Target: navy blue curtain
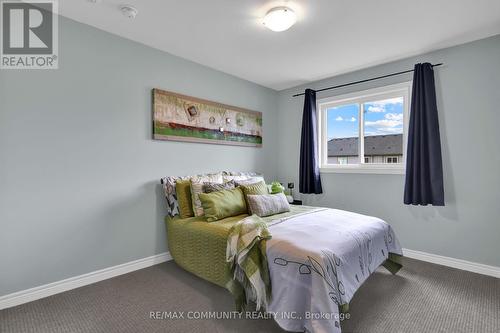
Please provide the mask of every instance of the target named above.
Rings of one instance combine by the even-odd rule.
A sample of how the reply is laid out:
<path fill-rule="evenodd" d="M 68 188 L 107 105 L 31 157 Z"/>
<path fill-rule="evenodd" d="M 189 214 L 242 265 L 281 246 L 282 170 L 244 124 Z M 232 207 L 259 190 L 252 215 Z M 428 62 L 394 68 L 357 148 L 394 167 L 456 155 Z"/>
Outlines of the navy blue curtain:
<path fill-rule="evenodd" d="M 322 188 L 318 163 L 318 154 L 316 101 L 316 92 L 310 89 L 306 89 L 305 93 L 303 113 L 301 137 L 300 158 L 299 183 L 299 189 L 300 193 L 313 193 L 318 194 L 322 193 Z"/>
<path fill-rule="evenodd" d="M 444 192 L 441 148 L 434 76 L 432 65 L 428 63 L 415 64 L 414 73 L 408 137 L 404 204 L 444 206 Z"/>

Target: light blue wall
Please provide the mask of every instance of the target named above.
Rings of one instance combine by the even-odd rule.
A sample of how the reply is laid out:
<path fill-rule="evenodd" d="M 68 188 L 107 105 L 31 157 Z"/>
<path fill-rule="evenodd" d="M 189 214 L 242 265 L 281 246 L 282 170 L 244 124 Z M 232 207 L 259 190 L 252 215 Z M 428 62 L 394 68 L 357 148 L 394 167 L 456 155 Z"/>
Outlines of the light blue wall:
<path fill-rule="evenodd" d="M 162 175 L 181 175 L 226 169 L 237 170 L 253 170 L 264 172 L 268 179 L 275 178 L 276 166 L 277 136 L 275 136 L 277 95 L 274 91 L 61 17 L 60 22 L 60 68 L 56 70 L 24 71 L 0 71 L 0 295 L 6 294 L 164 252 L 167 248 L 164 224 L 165 206 L 158 182 Z M 158 141 L 151 140 L 151 88 L 160 88 L 263 112 L 264 130 L 264 148 L 259 148 Z"/>
<path fill-rule="evenodd" d="M 404 175 L 322 174 L 323 195 L 308 195 L 305 200 L 311 205 L 323 205 L 381 217 L 393 225 L 401 241 L 402 247 L 491 265 L 500 266 L 500 101 L 500 34 L 494 37 L 383 65 L 316 82 L 279 92 L 279 118 L 288 120 L 279 126 L 279 174 L 282 181 L 297 181 L 298 170 L 301 118 L 303 98 L 292 98 L 292 94 L 303 91 L 307 87 L 316 89 L 408 69 L 418 62 L 446 63 L 435 70 L 444 167 L 446 207 L 410 207 L 403 205 Z M 412 76 L 405 75 L 331 91 L 318 93 L 318 98 L 326 97 L 410 80 Z"/>

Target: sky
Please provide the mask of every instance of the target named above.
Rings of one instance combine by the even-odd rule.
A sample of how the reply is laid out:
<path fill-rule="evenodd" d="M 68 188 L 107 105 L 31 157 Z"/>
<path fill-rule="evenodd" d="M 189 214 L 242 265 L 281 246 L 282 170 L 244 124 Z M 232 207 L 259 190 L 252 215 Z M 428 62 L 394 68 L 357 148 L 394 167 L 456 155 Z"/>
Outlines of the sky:
<path fill-rule="evenodd" d="M 365 136 L 392 134 L 402 134 L 403 130 L 403 97 L 364 103 L 364 124 Z M 358 137 L 359 127 L 359 104 L 347 104 L 347 105 L 327 109 L 328 139 L 337 138 Z"/>

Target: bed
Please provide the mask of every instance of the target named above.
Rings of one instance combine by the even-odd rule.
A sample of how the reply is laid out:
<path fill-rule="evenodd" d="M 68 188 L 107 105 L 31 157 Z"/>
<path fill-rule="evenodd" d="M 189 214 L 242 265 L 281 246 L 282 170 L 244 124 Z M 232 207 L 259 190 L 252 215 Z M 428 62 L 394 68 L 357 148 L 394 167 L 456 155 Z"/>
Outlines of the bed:
<path fill-rule="evenodd" d="M 272 298 L 266 309 L 283 329 L 290 331 L 331 332 L 340 332 L 340 311 L 345 308 L 363 282 L 382 264 L 394 274 L 400 267 L 401 247 L 390 225 L 378 218 L 335 209 L 300 206 L 291 206 L 289 212 L 263 218 L 266 222 L 273 238 L 266 242 L 266 251 L 272 288 Z M 166 221 L 169 250 L 176 263 L 186 270 L 204 279 L 230 290 L 232 276 L 226 264 L 227 237 L 232 226 L 249 215 L 243 214 L 208 223 L 203 216 L 181 219 L 177 217 L 167 217 Z"/>

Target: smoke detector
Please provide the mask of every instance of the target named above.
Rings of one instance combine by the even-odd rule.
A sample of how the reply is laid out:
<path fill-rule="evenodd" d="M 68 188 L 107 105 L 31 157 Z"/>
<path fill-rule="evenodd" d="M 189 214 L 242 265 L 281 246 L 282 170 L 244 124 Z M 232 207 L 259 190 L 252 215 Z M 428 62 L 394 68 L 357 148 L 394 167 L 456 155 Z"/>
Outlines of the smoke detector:
<path fill-rule="evenodd" d="M 138 11 L 135 7 L 128 5 L 124 5 L 120 7 L 120 9 L 123 15 L 131 19 L 133 19 L 137 16 L 138 12 Z"/>

